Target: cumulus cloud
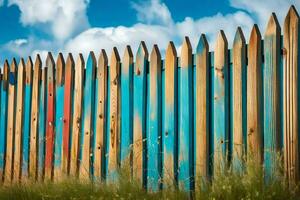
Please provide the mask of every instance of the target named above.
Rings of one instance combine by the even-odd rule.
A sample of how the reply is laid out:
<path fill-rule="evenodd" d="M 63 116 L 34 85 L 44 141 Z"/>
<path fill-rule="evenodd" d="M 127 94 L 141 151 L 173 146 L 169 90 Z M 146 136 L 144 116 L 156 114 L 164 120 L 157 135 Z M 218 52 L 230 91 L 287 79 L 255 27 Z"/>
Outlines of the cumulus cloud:
<path fill-rule="evenodd" d="M 25 26 L 37 26 L 46 25 L 43 27 L 48 27 L 50 28 L 45 30 L 50 32 L 48 33 L 53 36 L 57 39 L 62 40 L 82 31 L 89 27 L 88 20 L 86 14 L 86 9 L 90 0 L 33 0 L 8 0 L 8 5 L 14 5 L 18 6 L 21 12 L 21 16 L 20 21 Z"/>

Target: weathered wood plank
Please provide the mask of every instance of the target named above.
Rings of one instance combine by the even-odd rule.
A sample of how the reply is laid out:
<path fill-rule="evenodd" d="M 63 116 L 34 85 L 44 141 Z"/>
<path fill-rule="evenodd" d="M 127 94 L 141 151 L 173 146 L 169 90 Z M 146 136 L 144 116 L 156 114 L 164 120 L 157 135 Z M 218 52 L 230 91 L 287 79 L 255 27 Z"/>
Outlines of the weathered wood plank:
<path fill-rule="evenodd" d="M 246 147 L 246 127 L 247 123 L 246 118 L 246 105 L 247 101 L 246 100 L 247 96 L 246 89 L 247 86 L 246 81 L 246 44 L 242 29 L 238 26 L 235 36 L 233 46 L 233 70 L 232 77 L 233 87 L 232 85 L 233 93 L 232 100 L 233 104 L 232 121 L 233 130 L 232 155 L 232 159 L 233 169 L 237 171 L 241 171 L 242 167 L 242 161 L 245 157 L 244 158 Z"/>
<path fill-rule="evenodd" d="M 24 71 L 25 69 L 25 76 L 24 97 L 24 104 L 23 102 L 24 109 L 23 132 L 22 141 L 23 139 L 22 146 L 23 150 L 22 157 L 23 155 L 22 164 L 22 179 L 27 179 L 29 176 L 29 157 L 30 151 L 29 153 L 30 143 L 30 137 L 31 129 L 30 124 L 31 112 L 31 108 L 32 88 L 32 71 L 33 65 L 31 57 L 28 57 L 28 59 Z"/>
<path fill-rule="evenodd" d="M 93 127 L 94 121 L 93 119 L 95 90 L 95 77 L 96 65 L 97 65 L 95 56 L 93 52 L 90 52 L 87 62 L 86 66 L 85 81 L 84 89 L 83 106 L 84 107 L 83 112 L 83 117 L 82 121 L 83 125 L 82 129 L 80 155 L 80 166 L 79 177 L 82 179 L 88 179 L 90 175 L 91 169 L 90 171 L 91 163 L 91 136 L 93 131 Z"/>
<path fill-rule="evenodd" d="M 149 91 L 150 95 L 149 110 L 147 140 L 147 187 L 149 191 L 158 191 L 161 187 L 161 153 L 162 147 L 161 147 L 162 117 L 162 85 L 162 76 L 161 55 L 157 45 L 154 45 L 151 53 L 150 60 L 150 67 L 149 71 L 150 75 Z"/>
<path fill-rule="evenodd" d="M 280 57 L 279 59 L 280 51 L 280 26 L 278 22 L 275 14 L 273 13 L 269 20 L 265 34 L 264 45 L 264 54 L 265 60 L 263 70 L 263 93 L 264 99 L 263 103 L 264 123 L 264 165 L 265 171 L 267 178 L 272 176 L 277 166 L 278 155 L 277 154 L 279 150 L 280 140 L 281 124 L 280 119 L 279 96 L 280 92 L 279 83 L 279 71 Z"/>
<path fill-rule="evenodd" d="M 82 124 L 81 121 L 82 118 L 83 94 L 84 69 L 85 65 L 84 60 L 82 54 L 79 54 L 78 58 L 76 62 L 75 70 L 75 74 L 74 91 L 73 115 L 72 132 L 71 148 L 70 169 L 70 175 L 72 176 L 76 176 L 78 175 L 79 165 L 79 155 L 80 141 Z"/>
<path fill-rule="evenodd" d="M 63 137 L 63 130 L 64 118 L 63 120 L 64 114 L 64 88 L 65 66 L 65 62 L 62 53 L 59 53 L 56 64 L 55 77 L 56 80 L 55 85 L 56 85 L 55 92 L 55 129 L 54 150 L 54 180 L 61 180 L 65 174 L 62 174 L 62 165 Z"/>
<path fill-rule="evenodd" d="M 132 161 L 132 142 L 133 134 L 132 136 L 133 130 L 133 54 L 130 46 L 126 46 L 125 52 L 123 58 L 121 70 L 121 119 L 127 119 L 125 120 L 121 120 L 121 142 L 120 147 L 121 151 L 120 155 L 121 167 L 125 167 L 131 165 Z"/>
<path fill-rule="evenodd" d="M 30 121 L 31 125 L 30 140 L 30 151 L 29 162 L 30 160 L 29 167 L 29 176 L 32 180 L 36 180 L 37 179 L 38 167 L 38 143 L 39 123 L 45 123 L 42 121 L 40 121 L 39 114 L 39 106 L 40 90 L 41 68 L 41 60 L 39 55 L 37 55 L 35 61 L 33 73 L 32 88 L 31 110 L 31 117 Z"/>
<path fill-rule="evenodd" d="M 5 167 L 5 175 L 4 182 L 9 183 L 10 183 L 12 179 L 13 165 L 13 159 L 14 153 L 13 155 L 14 134 L 15 114 L 16 101 L 17 73 L 17 64 L 15 59 L 13 59 L 12 63 L 11 63 L 9 72 L 8 81 L 8 98 L 7 121 L 6 146 Z"/>
<path fill-rule="evenodd" d="M 284 101 L 283 99 L 284 111 L 283 113 L 284 117 L 283 125 L 284 131 L 284 167 L 286 176 L 290 183 L 297 183 L 299 180 L 299 155 L 300 151 L 299 144 L 299 112 L 300 107 L 298 101 L 299 103 L 299 76 L 298 76 L 300 64 L 299 55 L 300 43 L 299 39 L 300 37 L 299 28 L 300 24 L 299 20 L 299 16 L 294 6 L 292 6 L 289 10 L 284 22 L 284 58 L 284 80 L 283 93 Z"/>
<path fill-rule="evenodd" d="M 0 116 L 0 181 L 1 183 L 4 178 L 4 169 L 5 159 L 6 141 L 7 121 L 8 92 L 9 76 L 9 65 L 7 60 L 5 60 L 3 68 L 2 81 L 1 89 L 1 93 Z"/>
<path fill-rule="evenodd" d="M 213 142 L 213 154 L 214 152 L 213 167 L 214 169 L 213 174 L 218 173 L 224 169 L 228 154 L 229 142 L 229 81 L 229 77 L 228 54 L 228 45 L 226 37 L 223 31 L 220 31 L 217 40 L 215 48 L 214 61 L 214 78 L 213 85 L 214 83 L 213 106 Z"/>
<path fill-rule="evenodd" d="M 262 70 L 262 58 L 261 35 L 257 25 L 254 25 L 251 32 L 248 48 L 248 56 L 247 79 L 247 155 L 250 159 L 252 157 L 253 161 L 259 165 L 262 163 L 263 157 L 263 120 L 262 105 L 263 101 L 262 90 L 263 92 L 262 79 L 263 75 Z"/>
<path fill-rule="evenodd" d="M 104 175 L 105 157 L 105 149 L 104 149 L 106 130 L 106 121 L 107 99 L 107 87 L 108 65 L 108 59 L 105 50 L 102 49 L 98 60 L 97 77 L 96 92 L 97 90 L 97 102 L 96 100 L 97 108 L 96 123 L 95 128 L 96 126 L 95 137 L 94 162 L 94 176 L 98 179 L 102 179 Z"/>
<path fill-rule="evenodd" d="M 47 108 L 46 125 L 45 146 L 45 179 L 50 181 L 53 177 L 53 169 L 54 149 L 55 127 L 55 64 L 51 53 L 49 52 L 47 56 L 46 62 L 47 72 L 47 84 L 46 88 L 47 92 Z"/>
<path fill-rule="evenodd" d="M 70 140 L 72 120 L 72 109 L 74 82 L 74 65 L 75 65 L 72 54 L 70 53 L 69 52 L 68 57 L 66 62 L 65 75 L 64 102 L 63 133 L 63 139 L 62 160 L 62 172 L 65 174 L 69 174 L 70 160 Z"/>
<path fill-rule="evenodd" d="M 163 184 L 168 187 L 175 185 L 175 181 L 177 177 L 177 151 L 178 153 L 177 147 L 178 135 L 177 131 L 178 127 L 177 118 L 177 114 L 178 110 L 177 105 L 177 56 L 176 49 L 173 43 L 174 42 L 170 42 L 168 46 L 166 51 L 165 70 L 165 106 L 164 111 L 165 115 L 164 119 L 163 142 L 163 173 L 162 171 L 163 177 Z"/>
<path fill-rule="evenodd" d="M 147 84 L 146 77 L 148 61 L 148 51 L 144 42 L 142 41 L 139 46 L 136 57 L 136 63 L 134 66 L 134 103 L 133 107 L 134 111 L 133 132 L 133 174 L 134 178 L 138 180 L 141 184 L 141 185 L 145 186 L 146 181 L 146 177 L 144 172 L 145 168 L 145 143 L 144 139 L 146 138 L 146 89 L 147 91 L 146 82 Z"/>
<path fill-rule="evenodd" d="M 110 87 L 110 116 L 109 120 L 110 126 L 110 139 L 109 147 L 108 170 L 108 175 L 111 176 L 115 176 L 116 170 L 118 169 L 119 159 L 119 153 L 120 123 L 120 70 L 121 70 L 119 53 L 118 52 L 116 47 L 114 47 L 113 50 L 111 58 L 110 71 L 110 82 L 111 80 Z"/>
<path fill-rule="evenodd" d="M 178 180 L 180 189 L 188 191 L 192 190 L 193 166 L 193 119 L 193 82 L 192 59 L 192 47 L 188 37 L 185 37 L 182 45 L 180 61 L 181 68 L 180 73 L 180 91 L 179 98 L 180 96 L 179 126 L 179 143 L 178 148 L 179 152 L 178 163 Z"/>
<path fill-rule="evenodd" d="M 47 84 L 47 71 L 49 70 L 45 66 L 42 70 L 40 84 L 40 89 L 39 108 L 39 118 L 38 137 L 38 177 L 39 181 L 44 179 L 45 165 L 45 149 L 46 129 L 46 120 L 47 92 L 46 88 Z M 38 60 L 39 59 L 36 64 L 42 63 L 38 54 L 37 59 Z"/>
<path fill-rule="evenodd" d="M 18 66 L 17 79 L 17 85 L 16 106 L 16 113 L 14 137 L 14 148 L 13 152 L 14 156 L 13 161 L 14 161 L 13 168 L 13 182 L 17 183 L 19 182 L 21 178 L 22 162 L 22 151 L 23 147 L 22 142 L 23 135 L 24 115 L 24 109 L 25 77 L 25 63 L 23 58 L 21 58 L 21 59 Z"/>
<path fill-rule="evenodd" d="M 209 48 L 206 36 L 202 34 L 198 43 L 196 51 L 196 110 L 195 108 L 196 116 L 196 126 L 195 135 L 196 145 L 195 150 L 196 158 L 195 165 L 196 169 L 195 180 L 195 185 L 199 185 L 200 181 L 202 181 L 198 179 L 202 178 L 207 179 L 209 175 L 209 138 L 210 134 L 209 130 L 210 116 L 210 100 L 209 102 L 210 87 L 209 76 L 210 78 L 209 59 Z"/>

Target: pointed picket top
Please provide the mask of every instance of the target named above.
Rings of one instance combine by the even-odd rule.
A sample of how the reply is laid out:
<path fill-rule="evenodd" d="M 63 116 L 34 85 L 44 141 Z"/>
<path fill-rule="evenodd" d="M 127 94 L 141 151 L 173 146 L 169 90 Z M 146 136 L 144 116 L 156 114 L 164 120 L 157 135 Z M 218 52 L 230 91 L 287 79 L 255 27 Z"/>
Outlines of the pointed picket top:
<path fill-rule="evenodd" d="M 91 67 L 92 67 L 92 78 L 94 78 L 95 69 L 97 64 L 96 65 L 96 61 L 97 63 L 95 55 L 93 51 L 90 51 L 87 61 L 87 65 L 86 67 L 87 69 Z M 93 64 L 89 65 L 90 61 L 91 63 Z"/>
<path fill-rule="evenodd" d="M 219 35 L 218 33 L 215 49 L 215 57 L 214 55 L 215 61 L 215 68 L 217 69 L 221 69 L 223 68 L 225 63 L 226 63 L 227 58 L 226 58 L 228 46 L 228 43 L 225 34 L 223 30 L 220 30 Z"/>
<path fill-rule="evenodd" d="M 32 76 L 33 67 L 33 63 L 31 57 L 29 56 L 27 60 L 26 67 L 25 72 L 26 70 L 25 77 L 25 82 L 26 86 L 27 84 L 31 84 L 32 82 L 32 78 L 33 74 Z"/>
<path fill-rule="evenodd" d="M 190 41 L 188 37 L 185 37 L 182 45 L 181 52 L 181 67 L 188 67 L 192 65 L 192 47 Z"/>
<path fill-rule="evenodd" d="M 148 51 L 146 45 L 144 41 L 141 41 L 141 42 L 138 49 L 137 53 L 137 57 L 142 57 L 146 59 L 148 58 Z"/>
<path fill-rule="evenodd" d="M 158 45 L 154 44 L 151 54 L 150 58 L 151 62 L 153 59 L 154 61 L 157 60 L 160 62 L 161 58 L 161 55 L 159 50 Z"/>
<path fill-rule="evenodd" d="M 246 40 L 245 42 L 245 38 L 242 30 L 241 27 L 238 27 L 235 34 L 233 45 L 234 46 L 238 45 L 240 47 L 245 44 Z"/>
<path fill-rule="evenodd" d="M 280 34 L 280 25 L 277 18 L 275 13 L 272 13 L 272 14 L 269 19 L 265 34 L 265 36 L 266 36 L 272 35 L 277 34 L 275 35 Z"/>
<path fill-rule="evenodd" d="M 15 58 L 14 57 L 10 66 L 10 72 L 15 73 L 17 70 L 17 62 Z"/>
<path fill-rule="evenodd" d="M 249 41 L 249 45 L 259 43 L 261 40 L 261 34 L 257 24 L 254 24 L 252 29 L 251 32 Z"/>
<path fill-rule="evenodd" d="M 76 63 L 75 70 L 77 70 L 77 68 L 83 68 L 84 70 L 85 63 L 83 55 L 80 53 L 78 56 L 77 61 L 76 59 Z"/>
<path fill-rule="evenodd" d="M 114 68 L 119 61 L 120 63 L 120 57 L 118 51 L 116 47 L 114 47 L 112 51 L 111 58 L 111 66 L 114 66 Z"/>
<path fill-rule="evenodd" d="M 125 49 L 123 59 L 123 63 L 133 63 L 133 55 L 132 50 L 130 46 L 131 45 L 127 45 Z"/>
<path fill-rule="evenodd" d="M 299 15 L 295 7 L 292 5 L 289 10 L 284 22 L 284 27 L 285 33 L 288 33 L 289 26 L 298 26 L 299 20 Z"/>
<path fill-rule="evenodd" d="M 196 50 L 197 53 L 201 53 L 207 51 L 208 53 L 209 49 L 209 45 L 207 40 L 205 34 L 201 34 L 201 36 L 198 42 Z"/>
<path fill-rule="evenodd" d="M 294 6 L 293 4 L 290 8 L 286 17 L 287 20 L 287 18 L 299 20 L 299 15 L 295 7 Z"/>
<path fill-rule="evenodd" d="M 34 65 L 34 70 L 38 70 L 41 69 L 42 63 L 41 59 L 39 54 L 37 54 Z"/>
<path fill-rule="evenodd" d="M 170 41 L 167 48 L 166 53 L 166 60 L 172 59 L 173 60 L 177 58 L 177 53 L 174 43 L 171 41 Z"/>
<path fill-rule="evenodd" d="M 8 79 L 9 69 L 9 65 L 8 60 L 5 60 L 3 68 L 3 72 L 2 79 L 3 83 L 2 83 L 4 91 L 5 90 L 7 90 L 8 84 Z"/>
<path fill-rule="evenodd" d="M 56 71 L 55 69 L 56 77 L 56 86 L 60 86 L 64 84 L 64 74 L 65 62 L 63 56 L 63 54 L 61 53 L 59 53 L 56 64 Z"/>
<path fill-rule="evenodd" d="M 108 58 L 105 50 L 103 49 L 102 48 L 98 59 L 98 69 L 104 68 L 108 66 Z M 102 74 L 103 70 L 97 70 L 97 77 L 100 78 L 101 76 L 101 72 Z"/>
<path fill-rule="evenodd" d="M 65 67 L 68 68 L 73 68 L 74 64 L 74 60 L 72 54 L 70 53 L 68 53 L 68 57 L 67 58 Z"/>
<path fill-rule="evenodd" d="M 46 67 L 54 67 L 55 63 L 52 55 L 51 52 L 48 52 L 46 60 Z"/>
<path fill-rule="evenodd" d="M 220 31 L 217 37 L 216 48 L 215 50 L 223 49 L 228 46 L 228 42 L 225 34 L 223 30 L 220 30 Z"/>
<path fill-rule="evenodd" d="M 18 66 L 18 71 L 22 69 L 23 71 L 25 68 L 25 62 L 23 58 L 21 58 L 19 63 Z"/>

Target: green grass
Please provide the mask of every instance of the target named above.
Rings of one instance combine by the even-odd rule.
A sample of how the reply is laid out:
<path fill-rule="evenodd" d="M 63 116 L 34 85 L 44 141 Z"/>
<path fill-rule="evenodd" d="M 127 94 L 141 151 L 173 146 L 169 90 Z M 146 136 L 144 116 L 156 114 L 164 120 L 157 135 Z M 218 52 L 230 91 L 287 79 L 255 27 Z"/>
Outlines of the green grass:
<path fill-rule="evenodd" d="M 106 185 L 98 183 L 82 182 L 70 179 L 57 183 L 28 183 L 24 185 L 0 186 L 0 200 L 11 199 L 24 199 L 29 200 L 42 199 L 46 200 L 55 199 L 64 199 L 68 200 L 85 199 L 152 199 L 156 200 L 161 199 L 188 199 L 188 194 L 169 188 L 157 193 L 148 193 L 143 189 L 139 185 L 136 181 L 132 181 L 128 176 L 127 169 L 120 173 L 120 177 L 118 182 L 106 184 Z M 256 199 L 276 199 L 281 200 L 296 199 L 300 199 L 300 194 L 297 186 L 288 188 L 282 173 L 282 169 L 278 167 L 273 177 L 268 180 L 268 182 L 264 181 L 263 171 L 258 167 L 248 162 L 241 172 L 234 172 L 230 168 L 222 171 L 222 173 L 216 172 L 216 175 L 212 181 L 204 181 L 200 184 L 196 185 L 196 192 L 192 194 L 196 199 L 220 199 L 224 200 L 241 199 L 245 200 Z"/>

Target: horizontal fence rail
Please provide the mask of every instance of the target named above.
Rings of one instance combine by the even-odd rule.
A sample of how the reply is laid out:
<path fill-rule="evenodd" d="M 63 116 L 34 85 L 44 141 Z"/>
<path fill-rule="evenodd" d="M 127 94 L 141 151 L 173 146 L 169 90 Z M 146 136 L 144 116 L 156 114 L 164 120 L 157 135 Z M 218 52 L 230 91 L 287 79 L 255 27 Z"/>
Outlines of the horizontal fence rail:
<path fill-rule="evenodd" d="M 180 52 L 176 52 L 174 44 L 170 41 L 163 61 L 157 44 L 148 52 L 145 42 L 141 42 L 135 58 L 130 47 L 126 47 L 124 57 L 120 57 L 117 48 L 113 48 L 112 56 L 108 58 L 105 51 L 101 51 L 97 59 L 92 51 L 85 62 L 81 54 L 75 59 L 70 53 L 65 61 L 63 54 L 59 54 L 56 61 L 49 52 L 45 63 L 37 56 L 34 62 L 29 58 L 18 63 L 13 59 L 11 63 L 5 61 L 1 74 L 0 86 L 0 176 L 3 183 L 22 182 L 30 179 L 39 181 L 48 180 L 58 181 L 70 176 L 83 180 L 90 179 L 94 181 L 115 181 L 118 177 L 118 169 L 129 167 L 129 174 L 150 191 L 157 191 L 167 186 L 178 187 L 183 190 L 190 191 L 203 179 L 209 180 L 214 174 L 222 172 L 231 163 L 232 170 L 242 173 L 246 158 L 250 156 L 258 166 L 263 166 L 266 178 L 271 178 L 280 161 L 277 155 L 282 154 L 286 178 L 292 182 L 299 181 L 299 89 L 300 46 L 299 33 L 299 16 L 293 5 L 286 16 L 282 31 L 274 13 L 271 16 L 263 37 L 255 24 L 247 44 L 241 28 L 237 29 L 232 49 L 229 49 L 226 37 L 222 30 L 218 35 L 214 52 L 209 51 L 209 45 L 203 33 L 194 51 L 188 37 L 185 37 Z"/>

